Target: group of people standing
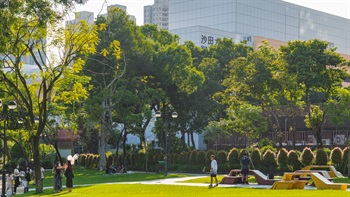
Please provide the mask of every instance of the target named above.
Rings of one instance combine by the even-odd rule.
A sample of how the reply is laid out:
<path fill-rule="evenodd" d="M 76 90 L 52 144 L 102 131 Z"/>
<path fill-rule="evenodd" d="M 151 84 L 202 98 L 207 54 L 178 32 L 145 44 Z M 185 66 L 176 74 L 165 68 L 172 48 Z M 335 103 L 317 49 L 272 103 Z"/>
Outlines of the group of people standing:
<path fill-rule="evenodd" d="M 35 179 L 35 174 L 33 170 L 32 170 L 28 167 L 26 167 L 25 171 L 20 172 L 19 168 L 18 164 L 14 170 L 9 172 L 7 177 L 6 180 L 6 193 L 9 195 L 16 194 L 18 186 L 23 186 L 24 190 L 28 190 L 28 186 L 31 180 L 34 180 L 34 185 L 36 184 Z M 72 166 L 70 161 L 67 161 L 64 166 L 63 165 L 62 167 L 60 162 L 55 162 L 52 171 L 54 184 L 54 188 L 55 192 L 59 192 L 62 191 L 62 181 L 63 173 L 66 178 L 66 187 L 68 190 L 68 192 L 71 192 L 73 187 L 73 181 L 74 175 L 73 166 Z M 40 173 L 42 182 L 42 186 L 43 184 L 45 173 L 44 167 L 40 167 Z"/>
<path fill-rule="evenodd" d="M 243 184 L 249 184 L 248 181 L 248 173 L 249 175 L 251 161 L 246 150 L 244 150 L 243 155 L 243 156 L 240 160 L 241 169 L 242 181 Z M 218 167 L 217 161 L 215 159 L 215 155 L 211 155 L 211 163 L 210 174 L 211 180 L 210 178 L 210 183 L 209 187 L 213 187 L 213 180 L 214 178 L 216 182 L 215 186 L 218 186 L 218 181 L 217 177 Z"/>
<path fill-rule="evenodd" d="M 18 187 L 22 185 L 26 191 L 28 188 L 29 183 L 32 179 L 33 172 L 28 165 L 25 169 L 25 171 L 20 171 L 19 169 L 19 165 L 17 165 L 15 169 L 13 171 L 9 171 L 8 175 L 6 179 L 6 193 L 9 194 L 16 194 L 17 190 Z M 42 177 L 44 176 L 44 172 L 42 172 Z"/>
<path fill-rule="evenodd" d="M 56 162 L 52 170 L 52 174 L 54 175 L 54 190 L 55 192 L 59 192 L 62 191 L 62 172 L 66 178 L 66 187 L 68 190 L 68 192 L 72 192 L 74 174 L 73 171 L 73 166 L 72 166 L 70 161 L 68 160 L 64 166 L 63 165 L 62 167 L 60 162 Z"/>

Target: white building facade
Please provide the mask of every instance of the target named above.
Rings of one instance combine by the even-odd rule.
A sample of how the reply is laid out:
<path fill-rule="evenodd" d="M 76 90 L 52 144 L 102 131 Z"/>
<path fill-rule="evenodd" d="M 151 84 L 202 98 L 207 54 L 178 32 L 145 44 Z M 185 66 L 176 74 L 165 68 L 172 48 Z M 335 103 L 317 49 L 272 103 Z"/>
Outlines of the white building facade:
<path fill-rule="evenodd" d="M 159 28 L 167 30 L 169 29 L 169 0 L 155 0 L 153 5 L 144 6 L 144 24 L 156 24 Z"/>
<path fill-rule="evenodd" d="M 169 31 L 180 36 L 182 42 L 190 40 L 199 46 L 206 47 L 211 44 L 215 44 L 216 39 L 225 37 L 232 38 L 236 41 L 247 40 L 249 45 L 256 47 L 264 40 L 267 40 L 272 46 L 277 47 L 291 40 L 306 40 L 315 38 L 329 42 L 330 46 L 334 46 L 341 55 L 349 59 L 350 55 L 350 20 L 286 2 L 279 0 L 219 0 L 215 1 L 211 0 L 169 0 Z"/>

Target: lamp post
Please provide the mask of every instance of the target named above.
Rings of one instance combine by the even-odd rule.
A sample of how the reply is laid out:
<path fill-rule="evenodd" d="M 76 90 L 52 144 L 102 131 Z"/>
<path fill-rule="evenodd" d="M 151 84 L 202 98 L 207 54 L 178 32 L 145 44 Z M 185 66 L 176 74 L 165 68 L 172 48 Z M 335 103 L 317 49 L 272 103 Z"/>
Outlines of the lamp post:
<path fill-rule="evenodd" d="M 165 121 L 166 130 L 165 130 L 163 134 L 164 138 L 164 152 L 165 156 L 164 161 L 164 176 L 167 176 L 168 166 L 168 155 L 167 140 L 168 126 L 169 128 L 168 118 L 166 117 L 162 119 L 166 120 Z M 157 111 L 155 115 L 156 117 L 157 118 L 163 117 L 162 116 L 161 112 Z M 172 118 L 177 118 L 178 116 L 177 112 L 172 112 L 171 117 Z"/>
<path fill-rule="evenodd" d="M 2 119 L 4 120 L 3 140 L 4 144 L 3 151 L 3 157 L 2 176 L 2 193 L 1 197 L 6 197 L 6 177 L 5 179 L 6 174 L 5 165 L 7 146 L 6 131 L 7 127 L 8 111 L 11 110 L 15 109 L 17 106 L 16 102 L 15 101 L 11 101 L 7 104 L 3 103 L 1 99 L 0 100 L 0 107 L 4 106 L 3 107 Z"/>

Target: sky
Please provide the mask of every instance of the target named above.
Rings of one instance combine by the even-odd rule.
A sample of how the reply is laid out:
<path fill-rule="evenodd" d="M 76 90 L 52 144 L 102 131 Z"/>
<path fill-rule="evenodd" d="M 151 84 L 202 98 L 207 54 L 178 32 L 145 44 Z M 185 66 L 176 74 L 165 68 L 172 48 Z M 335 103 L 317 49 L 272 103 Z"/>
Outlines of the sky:
<path fill-rule="evenodd" d="M 106 9 L 108 5 L 120 4 L 121 5 L 127 6 L 127 14 L 136 16 L 136 25 L 143 25 L 143 7 L 146 5 L 152 5 L 155 0 L 106 0 L 107 4 L 104 4 L 105 0 L 88 0 L 86 4 L 82 5 L 77 5 L 76 8 L 77 11 L 89 11 L 94 12 L 96 17 L 98 13 L 106 13 Z M 350 0 L 284 0 L 284 1 L 303 6 L 324 12 L 339 16 L 350 19 Z M 210 1 L 208 0 L 198 0 L 201 1 Z M 260 1 L 258 0 L 250 0 L 253 1 Z"/>

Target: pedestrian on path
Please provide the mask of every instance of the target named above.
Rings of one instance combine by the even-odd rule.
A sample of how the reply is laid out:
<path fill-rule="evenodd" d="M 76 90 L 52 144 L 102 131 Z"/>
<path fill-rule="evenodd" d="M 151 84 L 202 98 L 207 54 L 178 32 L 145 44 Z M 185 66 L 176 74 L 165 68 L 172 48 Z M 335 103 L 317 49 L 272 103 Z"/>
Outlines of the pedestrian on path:
<path fill-rule="evenodd" d="M 215 159 L 215 155 L 211 155 L 211 165 L 210 174 L 211 182 L 209 186 L 209 187 L 213 187 L 213 179 L 215 178 L 216 183 L 215 186 L 218 186 L 217 174 L 218 166 L 217 161 Z"/>
<path fill-rule="evenodd" d="M 8 173 L 8 175 L 6 181 L 6 197 L 7 195 L 9 196 L 13 194 L 13 175 L 11 171 Z"/>
<path fill-rule="evenodd" d="M 245 184 L 249 184 L 248 181 L 248 176 L 250 169 L 250 163 L 251 161 L 249 157 L 248 156 L 248 152 L 245 150 L 244 149 L 243 156 L 240 160 L 241 169 L 242 179 L 242 183 Z"/>
<path fill-rule="evenodd" d="M 52 172 L 54 176 L 54 190 L 55 192 L 59 192 L 62 191 L 62 177 L 61 172 L 64 168 L 60 165 L 60 162 L 56 162 L 53 167 Z"/>
<path fill-rule="evenodd" d="M 74 174 L 73 171 L 73 165 L 72 167 L 71 162 L 69 159 L 66 163 L 65 169 L 66 185 L 67 189 L 68 187 L 68 192 L 71 192 L 72 191 L 73 183 Z"/>
<path fill-rule="evenodd" d="M 20 183 L 20 176 L 19 165 L 18 164 L 14 170 L 14 171 L 13 175 L 15 184 L 14 185 L 14 193 L 18 192 L 17 191 L 17 187 L 19 187 Z"/>

